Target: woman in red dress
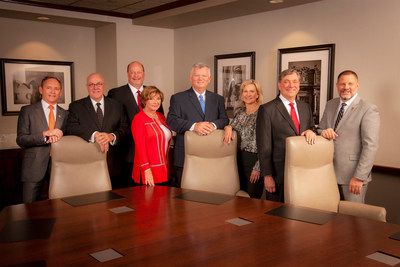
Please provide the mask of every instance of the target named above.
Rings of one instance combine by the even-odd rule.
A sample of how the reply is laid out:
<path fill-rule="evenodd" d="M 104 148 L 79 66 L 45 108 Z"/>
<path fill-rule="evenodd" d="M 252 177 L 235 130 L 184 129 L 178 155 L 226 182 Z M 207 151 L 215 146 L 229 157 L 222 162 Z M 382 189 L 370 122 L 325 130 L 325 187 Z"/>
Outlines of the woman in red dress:
<path fill-rule="evenodd" d="M 152 186 L 156 184 L 166 185 L 168 181 L 168 160 L 167 156 L 171 141 L 172 133 L 167 125 L 165 116 L 157 111 L 164 99 L 164 94 L 157 87 L 151 86 L 146 86 L 140 96 L 140 102 L 144 105 L 143 110 L 138 113 L 134 118 L 131 126 L 133 137 L 135 144 L 135 152 L 133 172 L 132 176 L 135 182 Z"/>

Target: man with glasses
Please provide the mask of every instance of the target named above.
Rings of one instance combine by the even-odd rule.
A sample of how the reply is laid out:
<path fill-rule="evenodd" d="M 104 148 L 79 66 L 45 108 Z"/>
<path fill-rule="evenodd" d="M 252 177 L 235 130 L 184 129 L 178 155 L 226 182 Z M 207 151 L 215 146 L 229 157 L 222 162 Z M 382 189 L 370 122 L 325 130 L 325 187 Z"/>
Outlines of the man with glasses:
<path fill-rule="evenodd" d="M 102 151 L 107 154 L 108 167 L 113 187 L 117 184 L 121 173 L 121 164 L 122 160 L 119 154 L 115 150 L 117 145 L 123 141 L 129 135 L 129 125 L 128 125 L 125 111 L 122 105 L 117 101 L 103 95 L 105 87 L 104 79 L 99 73 L 93 73 L 88 76 L 86 85 L 89 95 L 88 97 L 72 102 L 69 107 L 70 112 L 67 123 L 67 134 L 78 136 L 89 142 L 98 143 Z"/>

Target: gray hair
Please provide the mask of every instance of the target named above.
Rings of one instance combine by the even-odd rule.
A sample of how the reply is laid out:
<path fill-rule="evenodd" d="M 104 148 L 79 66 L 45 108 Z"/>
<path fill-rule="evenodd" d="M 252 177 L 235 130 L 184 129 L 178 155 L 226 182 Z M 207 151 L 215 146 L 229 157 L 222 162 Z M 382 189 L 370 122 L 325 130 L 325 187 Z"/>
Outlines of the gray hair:
<path fill-rule="evenodd" d="M 190 74 L 191 75 L 192 75 L 195 68 L 200 68 L 198 69 L 206 68 L 208 69 L 208 73 L 210 77 L 211 75 L 210 67 L 207 64 L 199 62 L 194 64 L 193 64 Z"/>

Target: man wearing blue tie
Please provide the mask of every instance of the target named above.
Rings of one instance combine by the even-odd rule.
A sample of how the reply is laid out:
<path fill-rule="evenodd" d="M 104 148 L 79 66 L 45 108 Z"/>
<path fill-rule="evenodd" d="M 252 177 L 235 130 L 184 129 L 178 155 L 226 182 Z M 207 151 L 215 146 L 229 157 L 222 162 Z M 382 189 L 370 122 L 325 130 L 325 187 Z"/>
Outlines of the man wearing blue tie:
<path fill-rule="evenodd" d="M 192 84 L 191 88 L 185 91 L 177 93 L 171 97 L 169 111 L 167 118 L 167 123 L 171 129 L 177 133 L 176 140 L 174 146 L 174 163 L 177 173 L 177 177 L 176 186 L 180 187 L 184 161 L 184 133 L 187 131 L 194 131 L 201 135 L 207 135 L 217 129 L 223 129 L 229 122 L 225 109 L 223 97 L 215 93 L 208 91 L 207 87 L 210 82 L 211 78 L 210 68 L 206 64 L 200 63 L 196 63 L 192 67 L 189 77 Z"/>

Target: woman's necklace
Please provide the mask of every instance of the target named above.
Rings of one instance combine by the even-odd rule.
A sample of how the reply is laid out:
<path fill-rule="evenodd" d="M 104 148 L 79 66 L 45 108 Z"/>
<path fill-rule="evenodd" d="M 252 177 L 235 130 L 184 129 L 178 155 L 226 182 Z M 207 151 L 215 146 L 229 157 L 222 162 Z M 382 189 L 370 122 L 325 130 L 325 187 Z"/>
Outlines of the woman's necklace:
<path fill-rule="evenodd" d="M 247 114 L 251 114 L 256 110 L 257 110 L 259 106 L 257 103 L 253 108 L 249 109 L 246 107 L 246 112 Z"/>
<path fill-rule="evenodd" d="M 148 117 L 149 115 L 150 118 L 157 119 L 158 119 L 158 117 L 156 113 L 152 114 L 148 113 L 149 112 L 144 111 Z"/>

